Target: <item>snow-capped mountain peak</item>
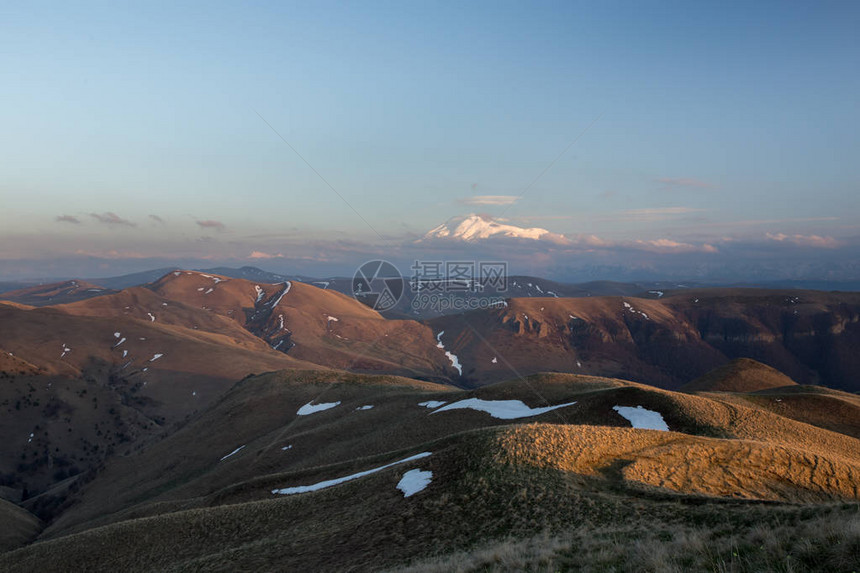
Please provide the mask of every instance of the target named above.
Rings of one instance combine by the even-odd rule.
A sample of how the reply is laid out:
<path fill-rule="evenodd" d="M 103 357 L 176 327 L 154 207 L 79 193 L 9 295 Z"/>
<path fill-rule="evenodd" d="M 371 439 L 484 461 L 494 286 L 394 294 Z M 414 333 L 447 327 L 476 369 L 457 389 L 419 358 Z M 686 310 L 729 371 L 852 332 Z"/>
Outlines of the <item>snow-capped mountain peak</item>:
<path fill-rule="evenodd" d="M 482 215 L 472 214 L 465 217 L 455 217 L 431 230 L 424 236 L 424 240 L 442 238 L 455 239 L 469 242 L 496 237 L 503 237 L 534 240 L 550 239 L 557 242 L 561 236 L 541 228 L 524 228 L 501 223 Z"/>

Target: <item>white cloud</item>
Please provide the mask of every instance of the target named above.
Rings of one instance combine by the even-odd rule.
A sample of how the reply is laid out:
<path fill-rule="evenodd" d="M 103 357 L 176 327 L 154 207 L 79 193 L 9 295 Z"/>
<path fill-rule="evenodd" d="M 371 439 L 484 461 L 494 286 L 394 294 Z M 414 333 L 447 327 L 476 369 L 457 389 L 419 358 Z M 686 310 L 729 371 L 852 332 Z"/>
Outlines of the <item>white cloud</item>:
<path fill-rule="evenodd" d="M 818 248 L 836 248 L 842 245 L 842 242 L 832 237 L 826 237 L 818 235 L 807 235 L 797 234 L 789 235 L 782 233 L 766 233 L 767 240 L 783 243 L 790 243 L 799 246 Z"/>
<path fill-rule="evenodd" d="M 253 259 L 263 259 L 261 260 L 269 259 L 284 258 L 284 255 L 280 253 L 275 254 L 271 254 L 260 251 L 255 250 L 251 252 L 248 258 Z"/>
<path fill-rule="evenodd" d="M 502 206 L 511 205 L 519 200 L 519 196 L 503 195 L 482 195 L 458 199 L 461 204 L 479 206 L 483 205 L 496 206 Z"/>

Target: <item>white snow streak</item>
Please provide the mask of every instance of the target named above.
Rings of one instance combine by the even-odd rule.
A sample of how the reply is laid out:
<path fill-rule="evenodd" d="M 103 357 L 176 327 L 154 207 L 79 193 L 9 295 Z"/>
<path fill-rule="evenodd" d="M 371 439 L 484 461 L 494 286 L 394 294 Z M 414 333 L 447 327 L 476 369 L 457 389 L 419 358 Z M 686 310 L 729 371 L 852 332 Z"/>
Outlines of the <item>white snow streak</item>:
<path fill-rule="evenodd" d="M 535 408 L 531 408 L 519 400 L 484 400 L 477 398 L 469 398 L 450 404 L 432 412 L 430 415 L 449 410 L 460 409 L 471 409 L 485 412 L 496 418 L 508 420 L 537 416 L 550 411 L 576 404 L 576 401 L 552 406 Z"/>
<path fill-rule="evenodd" d="M 284 296 L 290 291 L 291 287 L 291 283 L 287 280 L 284 284 L 285 286 L 284 290 L 280 294 L 277 299 L 273 302 L 268 303 L 272 308 L 276 307 Z"/>
<path fill-rule="evenodd" d="M 245 445 L 241 445 L 243 446 L 240 446 L 230 453 L 219 459 L 221 460 L 218 461 L 222 461 L 232 456 L 237 453 L 245 447 Z"/>
<path fill-rule="evenodd" d="M 453 367 L 458 370 L 458 374 L 462 375 L 462 366 L 459 361 L 458 357 L 449 351 L 445 350 L 445 347 L 441 340 L 441 338 L 445 331 L 441 331 L 437 336 L 437 347 L 445 351 L 445 355 L 450 361 Z"/>
<path fill-rule="evenodd" d="M 290 487 L 272 490 L 272 495 L 288 495 L 316 491 L 337 485 L 376 473 L 393 466 L 424 458 L 430 456 L 432 452 L 423 452 L 398 461 L 375 468 L 346 476 L 316 483 L 311 485 Z"/>
<path fill-rule="evenodd" d="M 304 405 L 297 411 L 297 415 L 309 415 L 318 412 L 330 409 L 340 405 L 341 401 L 325 403 L 316 404 L 308 403 Z"/>

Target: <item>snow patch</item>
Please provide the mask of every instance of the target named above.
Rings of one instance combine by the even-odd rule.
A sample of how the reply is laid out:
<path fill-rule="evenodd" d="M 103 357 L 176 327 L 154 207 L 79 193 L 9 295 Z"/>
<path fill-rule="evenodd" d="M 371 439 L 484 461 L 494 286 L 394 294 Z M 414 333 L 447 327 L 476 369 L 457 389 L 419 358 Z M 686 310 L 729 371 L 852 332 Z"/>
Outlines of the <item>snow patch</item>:
<path fill-rule="evenodd" d="M 265 296 L 265 292 L 263 290 L 259 285 L 255 285 L 255 289 L 257 294 L 257 297 L 255 301 L 255 304 L 260 302 L 263 297 Z"/>
<path fill-rule="evenodd" d="M 498 360 L 497 361 L 497 357 L 494 357 L 491 361 L 492 362 L 490 363 L 497 364 Z"/>
<path fill-rule="evenodd" d="M 156 319 L 154 315 L 153 314 L 148 312 L 149 313 L 147 313 L 151 321 L 151 322 L 155 322 Z"/>
<path fill-rule="evenodd" d="M 423 406 L 429 409 L 437 408 L 446 404 L 446 401 L 437 401 L 432 400 L 428 401 L 422 402 L 417 405 Z"/>
<path fill-rule="evenodd" d="M 623 303 L 624 307 L 632 313 L 640 314 L 642 316 L 647 320 L 650 320 L 647 314 L 644 312 L 636 310 L 632 305 L 625 301 L 623 301 Z"/>
<path fill-rule="evenodd" d="M 612 409 L 618 412 L 621 416 L 630 421 L 633 428 L 638 429 L 646 429 L 664 431 L 669 431 L 669 427 L 664 420 L 661 414 L 652 410 L 644 409 L 641 405 L 634 408 L 616 405 Z"/>
<path fill-rule="evenodd" d="M 272 495 L 289 495 L 302 493 L 316 491 L 337 485 L 376 473 L 393 466 L 424 458 L 430 456 L 432 452 L 423 452 L 395 462 L 339 478 L 327 480 L 310 485 L 290 487 L 272 490 Z"/>
<path fill-rule="evenodd" d="M 576 401 L 552 406 L 536 408 L 532 408 L 526 405 L 520 400 L 484 400 L 477 398 L 469 398 L 450 404 L 432 412 L 431 414 L 457 409 L 471 409 L 485 412 L 496 418 L 508 420 L 537 416 L 550 411 L 576 404 Z"/>
<path fill-rule="evenodd" d="M 232 456 L 242 450 L 245 446 L 246 445 L 242 445 L 237 448 L 233 451 L 221 458 L 220 459 L 219 461 L 222 461 Z"/>
<path fill-rule="evenodd" d="M 153 356 L 149 361 L 149 362 L 153 362 L 161 358 L 164 354 L 162 353 L 157 353 L 153 355 Z"/>
<path fill-rule="evenodd" d="M 280 294 L 277 299 L 272 302 L 268 303 L 272 308 L 276 307 L 284 296 L 290 291 L 291 287 L 291 282 L 287 281 L 283 283 L 285 286 L 284 290 Z"/>
<path fill-rule="evenodd" d="M 292 445 L 288 445 L 281 448 L 282 451 L 286 451 L 292 449 L 293 446 Z"/>
<path fill-rule="evenodd" d="M 414 469 L 406 472 L 396 486 L 399 490 L 403 492 L 404 497 L 409 497 L 425 489 L 431 482 L 433 475 L 431 471 L 423 471 L 419 469 Z"/>
<path fill-rule="evenodd" d="M 362 405 L 364 406 L 357 407 L 356 410 L 359 411 L 369 410 L 375 407 L 373 406 L 375 405 Z"/>
<path fill-rule="evenodd" d="M 297 411 L 297 415 L 309 415 L 318 412 L 330 409 L 340 405 L 341 401 L 327 403 L 313 404 L 310 402 L 304 405 Z"/>
<path fill-rule="evenodd" d="M 449 351 L 445 350 L 445 347 L 441 340 L 441 338 L 445 331 L 441 331 L 437 336 L 437 347 L 445 351 L 445 355 L 450 361 L 453 367 L 457 370 L 460 375 L 462 375 L 462 366 L 459 361 L 458 357 Z"/>

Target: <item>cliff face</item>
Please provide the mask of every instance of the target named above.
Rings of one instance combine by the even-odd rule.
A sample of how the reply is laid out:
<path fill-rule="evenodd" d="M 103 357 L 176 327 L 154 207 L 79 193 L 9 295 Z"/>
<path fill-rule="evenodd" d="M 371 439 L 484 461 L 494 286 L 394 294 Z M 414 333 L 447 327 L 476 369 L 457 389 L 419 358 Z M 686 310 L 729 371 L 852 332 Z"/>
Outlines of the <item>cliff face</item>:
<path fill-rule="evenodd" d="M 787 292 L 716 289 L 686 293 L 657 300 L 631 297 L 600 297 L 576 299 L 511 299 L 506 308 L 485 310 L 430 321 L 436 330 L 460 334 L 450 347 L 464 366 L 465 383 L 481 384 L 515 376 L 505 362 L 522 375 L 545 370 L 575 372 L 627 378 L 673 389 L 735 358 L 751 358 L 778 369 L 802 384 L 819 384 L 851 391 L 860 391 L 860 296 L 853 293 Z"/>

